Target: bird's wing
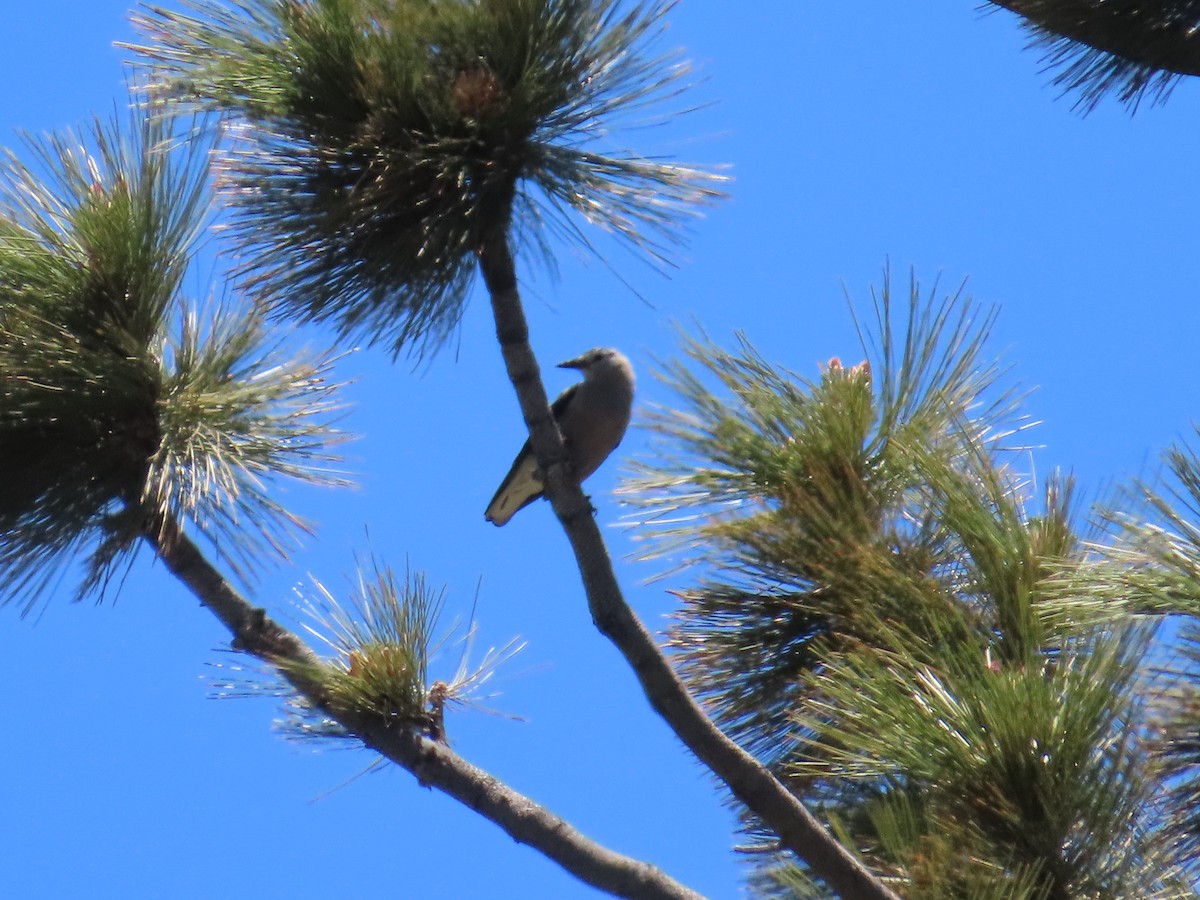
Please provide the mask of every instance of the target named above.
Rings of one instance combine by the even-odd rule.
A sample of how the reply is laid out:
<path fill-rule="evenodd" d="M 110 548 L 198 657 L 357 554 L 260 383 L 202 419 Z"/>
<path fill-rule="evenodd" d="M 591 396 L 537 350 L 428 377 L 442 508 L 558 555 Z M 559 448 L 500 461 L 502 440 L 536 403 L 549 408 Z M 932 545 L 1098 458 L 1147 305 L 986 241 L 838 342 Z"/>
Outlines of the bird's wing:
<path fill-rule="evenodd" d="M 485 519 L 498 526 L 504 525 L 518 511 L 542 496 L 543 484 L 531 446 L 527 440 L 485 511 Z"/>
<path fill-rule="evenodd" d="M 528 438 L 515 458 L 510 469 L 485 511 L 485 519 L 498 526 L 505 525 L 514 514 L 543 495 L 543 480 Z M 556 421 L 560 421 L 579 385 L 575 384 L 563 391 L 551 405 L 551 411 Z"/>
<path fill-rule="evenodd" d="M 551 404 L 551 412 L 556 422 L 560 422 L 567 407 L 577 392 L 582 382 L 578 382 L 567 387 Z"/>

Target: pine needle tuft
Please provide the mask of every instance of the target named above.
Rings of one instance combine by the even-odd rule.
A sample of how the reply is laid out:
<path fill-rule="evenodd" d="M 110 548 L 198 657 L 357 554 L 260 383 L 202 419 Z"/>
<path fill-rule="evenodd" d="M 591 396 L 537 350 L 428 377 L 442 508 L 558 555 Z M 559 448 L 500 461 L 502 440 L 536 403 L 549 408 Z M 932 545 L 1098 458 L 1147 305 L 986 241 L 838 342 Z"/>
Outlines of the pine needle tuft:
<path fill-rule="evenodd" d="M 135 115 L 130 127 L 98 120 L 79 132 L 26 140 L 27 162 L 10 152 L 0 172 L 0 459 L 6 477 L 0 491 L 0 594 L 30 610 L 76 554 L 87 554 L 78 596 L 105 586 L 122 563 L 128 563 L 156 520 L 175 519 L 205 534 L 243 575 L 269 550 L 285 553 L 284 535 L 303 523 L 269 496 L 267 486 L 277 476 L 332 483 L 330 446 L 341 438 L 329 425 L 336 408 L 327 357 L 311 362 L 263 349 L 262 314 L 217 307 L 211 328 L 184 295 L 185 276 L 208 218 L 207 167 L 211 142 L 195 129 L 174 134 L 168 122 Z"/>
<path fill-rule="evenodd" d="M 249 258 L 243 273 L 279 313 L 309 320 L 332 320 L 340 329 L 417 352 L 437 348 L 458 327 L 484 236 L 497 230 L 531 231 L 572 209 L 659 260 L 681 236 L 680 225 L 701 205 L 716 199 L 722 179 L 707 171 L 604 147 L 614 129 L 646 124 L 649 110 L 678 96 L 688 72 L 686 64 L 654 50 L 670 2 L 635 3 L 627 13 L 613 0 L 239 0 L 186 0 L 181 12 L 152 7 L 134 20 L 149 42 L 132 47 L 149 70 L 155 104 L 233 113 L 235 142 L 219 166 L 235 213 L 233 231 Z"/>

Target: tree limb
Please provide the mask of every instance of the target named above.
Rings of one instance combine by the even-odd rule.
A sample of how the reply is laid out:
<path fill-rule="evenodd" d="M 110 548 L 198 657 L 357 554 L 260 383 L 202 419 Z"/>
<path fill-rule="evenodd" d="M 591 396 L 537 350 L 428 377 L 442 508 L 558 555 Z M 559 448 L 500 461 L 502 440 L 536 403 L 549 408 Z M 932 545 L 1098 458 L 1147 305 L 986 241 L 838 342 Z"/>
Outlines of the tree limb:
<path fill-rule="evenodd" d="M 617 647 L 634 670 L 650 702 L 688 748 L 728 786 L 732 793 L 777 834 L 782 842 L 843 897 L 858 900 L 899 900 L 858 860 L 839 844 L 779 779 L 713 724 L 682 684 L 656 644 L 624 600 L 604 542 L 581 487 L 567 475 L 565 448 L 552 416 L 536 358 L 532 352 L 508 238 L 504 228 L 494 228 L 480 249 L 480 266 L 491 300 L 499 344 L 529 432 L 531 444 L 545 477 L 546 493 L 572 545 L 594 623 Z"/>
<path fill-rule="evenodd" d="M 1051 82 L 1065 92 L 1078 94 L 1074 107 L 1086 113 L 1095 108 L 1103 97 L 1114 95 L 1132 111 L 1148 96 L 1156 103 L 1165 101 L 1180 78 L 1200 75 L 1200 0 L 1173 0 L 1149 4 L 1143 0 L 986 0 L 990 5 L 1017 13 L 1033 36 L 1032 44 L 1045 48 L 1043 60 L 1046 70 L 1055 72 Z"/>
<path fill-rule="evenodd" d="M 320 660 L 298 636 L 281 626 L 239 594 L 185 534 L 175 520 L 158 515 L 142 532 L 164 565 L 232 632 L 234 647 L 274 665 L 302 696 L 373 750 L 410 772 L 422 785 L 436 788 L 499 826 L 516 841 L 532 847 L 582 881 L 612 895 L 633 900 L 703 900 L 702 896 L 666 876 L 659 868 L 615 852 L 584 836 L 567 822 L 459 756 L 446 745 L 409 728 L 398 728 L 383 720 L 339 708 L 333 710 L 317 672 Z"/>
<path fill-rule="evenodd" d="M 1200 31 L 1196 27 L 1200 22 L 1200 2 L 1148 3 L 1143 0 L 987 0 L 993 5 L 1007 9 L 1023 17 L 1031 27 L 1120 57 L 1134 64 L 1181 75 L 1200 75 Z"/>

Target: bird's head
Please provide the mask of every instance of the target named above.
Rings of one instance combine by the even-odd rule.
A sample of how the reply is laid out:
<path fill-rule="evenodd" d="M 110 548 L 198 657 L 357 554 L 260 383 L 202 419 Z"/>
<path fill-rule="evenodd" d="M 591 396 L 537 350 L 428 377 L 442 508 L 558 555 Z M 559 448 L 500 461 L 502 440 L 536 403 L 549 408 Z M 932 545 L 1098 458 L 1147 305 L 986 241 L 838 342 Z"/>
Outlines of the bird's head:
<path fill-rule="evenodd" d="M 632 372 L 631 366 L 627 358 L 615 348 L 594 348 L 575 358 L 560 363 L 557 367 L 578 369 L 584 373 L 585 378 L 601 372 L 618 369 Z"/>

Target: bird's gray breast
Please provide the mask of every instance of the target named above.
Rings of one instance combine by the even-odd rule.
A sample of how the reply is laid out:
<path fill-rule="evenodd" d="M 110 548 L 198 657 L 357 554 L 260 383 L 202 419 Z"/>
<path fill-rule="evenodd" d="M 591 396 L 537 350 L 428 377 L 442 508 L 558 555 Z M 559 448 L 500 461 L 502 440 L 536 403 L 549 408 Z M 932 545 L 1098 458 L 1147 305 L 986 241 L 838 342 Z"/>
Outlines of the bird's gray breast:
<path fill-rule="evenodd" d="M 593 473 L 620 442 L 630 421 L 632 401 L 632 386 L 627 379 L 615 373 L 613 377 L 592 378 L 580 384 L 560 423 L 576 476 L 581 482 Z"/>

